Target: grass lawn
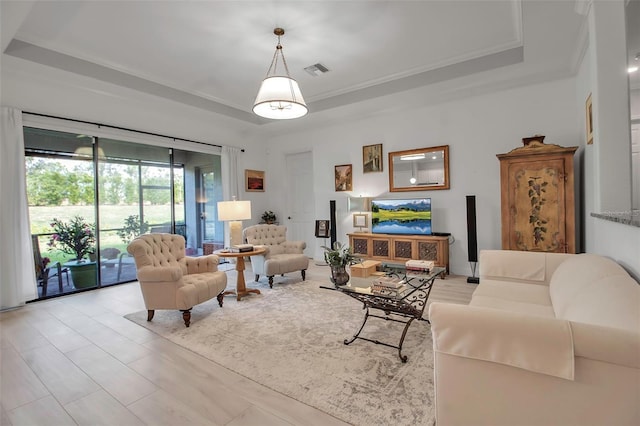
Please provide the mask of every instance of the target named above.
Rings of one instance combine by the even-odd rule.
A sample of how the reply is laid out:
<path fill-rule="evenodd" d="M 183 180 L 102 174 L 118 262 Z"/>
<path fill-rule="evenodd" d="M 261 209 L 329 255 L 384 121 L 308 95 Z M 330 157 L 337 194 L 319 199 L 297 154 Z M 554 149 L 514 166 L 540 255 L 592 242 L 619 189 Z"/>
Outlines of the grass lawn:
<path fill-rule="evenodd" d="M 77 215 L 82 217 L 89 222 L 95 222 L 93 205 L 85 206 L 29 206 L 31 229 L 31 234 L 47 234 L 53 232 L 50 223 L 53 218 L 67 220 Z M 100 224 L 99 228 L 104 230 L 121 228 L 124 224 L 127 217 L 131 215 L 139 215 L 139 205 L 101 205 L 100 210 Z M 144 209 L 144 220 L 152 226 L 170 222 L 170 205 L 146 205 Z M 48 257 L 53 261 L 65 262 L 73 256 L 56 249 L 51 249 L 47 244 L 49 240 L 49 236 L 40 236 L 39 240 L 42 257 Z M 114 247 L 125 253 L 127 244 L 120 239 L 115 231 L 102 231 L 100 244 L 101 248 Z M 184 222 L 184 209 L 182 205 L 176 205 L 176 223 Z"/>
<path fill-rule="evenodd" d="M 378 219 L 381 221 L 397 220 L 401 221 L 405 220 L 413 220 L 420 219 L 427 220 L 431 219 L 431 211 L 420 211 L 422 212 L 405 210 L 397 211 L 386 210 L 380 209 L 379 212 L 372 213 L 372 219 Z"/>

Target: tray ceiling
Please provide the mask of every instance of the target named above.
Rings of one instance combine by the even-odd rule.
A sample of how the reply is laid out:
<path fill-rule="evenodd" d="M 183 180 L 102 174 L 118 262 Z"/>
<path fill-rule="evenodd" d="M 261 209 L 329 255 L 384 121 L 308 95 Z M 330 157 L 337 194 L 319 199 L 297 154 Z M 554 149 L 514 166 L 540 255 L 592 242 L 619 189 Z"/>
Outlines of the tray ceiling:
<path fill-rule="evenodd" d="M 14 22 L 10 42 L 3 44 L 5 54 L 163 97 L 252 123 L 265 123 L 250 111 L 258 88 L 268 68 L 277 40 L 271 31 L 278 25 L 286 30 L 282 43 L 291 74 L 299 83 L 312 114 L 352 103 L 503 67 L 531 65 L 528 74 L 570 72 L 580 46 L 585 17 L 574 11 L 574 2 L 505 1 L 238 1 L 166 2 L 150 1 L 36 2 Z M 303 69 L 317 63 L 326 66 L 330 72 L 314 77 Z M 3 23 L 11 19 L 12 8 L 3 5 Z"/>

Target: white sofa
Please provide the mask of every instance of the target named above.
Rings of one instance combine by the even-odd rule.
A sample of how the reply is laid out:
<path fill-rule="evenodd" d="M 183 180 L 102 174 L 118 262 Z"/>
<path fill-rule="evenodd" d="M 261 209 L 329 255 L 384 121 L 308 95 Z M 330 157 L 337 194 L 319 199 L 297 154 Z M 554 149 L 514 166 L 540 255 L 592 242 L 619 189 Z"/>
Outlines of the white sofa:
<path fill-rule="evenodd" d="M 436 422 L 438 426 L 461 425 L 616 425 L 640 425 L 640 285 L 617 263 L 605 257 L 589 254 L 562 254 L 493 250 L 483 250 L 480 255 L 480 282 L 468 306 L 432 302 L 428 313 L 433 333 Z"/>

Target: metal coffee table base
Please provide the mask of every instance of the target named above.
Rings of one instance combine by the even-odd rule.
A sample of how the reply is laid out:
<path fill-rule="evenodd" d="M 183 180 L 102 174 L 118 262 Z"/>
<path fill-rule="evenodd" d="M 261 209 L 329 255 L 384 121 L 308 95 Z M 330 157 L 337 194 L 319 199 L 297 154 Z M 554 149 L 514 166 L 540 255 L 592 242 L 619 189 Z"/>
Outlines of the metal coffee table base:
<path fill-rule="evenodd" d="M 349 286 L 333 287 L 319 286 L 322 288 L 341 292 L 348 296 L 361 302 L 366 310 L 362 324 L 354 336 L 344 340 L 344 344 L 348 345 L 359 339 L 397 349 L 399 358 L 403 363 L 407 361 L 407 356 L 402 354 L 402 347 L 409 327 L 414 320 L 430 322 L 422 317 L 436 277 L 443 272 L 444 268 L 434 268 L 431 273 L 421 274 L 414 273 L 408 274 L 401 266 L 398 271 L 387 272 L 387 275 L 395 275 L 403 278 L 407 287 L 398 294 L 392 295 L 375 294 L 371 290 L 363 292 L 364 287 L 359 287 L 360 291 Z M 398 345 L 394 345 L 374 339 L 365 338 L 360 335 L 370 317 L 373 317 L 405 324 Z M 384 316 L 372 313 L 371 309 L 384 312 Z"/>
<path fill-rule="evenodd" d="M 406 363 L 408 358 L 406 355 L 402 355 L 402 346 L 409 327 L 416 318 L 412 316 L 406 321 L 394 318 L 389 316 L 392 313 L 387 312 L 385 316 L 377 315 L 371 313 L 369 308 L 365 304 L 366 311 L 363 322 L 356 334 L 350 339 L 345 339 L 343 344 L 348 345 L 359 339 L 393 348 L 398 349 L 398 356 L 403 363 Z M 373 317 L 395 322 L 404 323 L 405 325 L 398 345 L 394 345 L 377 340 L 364 337 L 359 337 L 369 317 Z M 393 314 L 405 317 L 405 316 L 401 314 L 395 313 Z M 428 320 L 422 319 L 423 320 L 428 322 Z"/>

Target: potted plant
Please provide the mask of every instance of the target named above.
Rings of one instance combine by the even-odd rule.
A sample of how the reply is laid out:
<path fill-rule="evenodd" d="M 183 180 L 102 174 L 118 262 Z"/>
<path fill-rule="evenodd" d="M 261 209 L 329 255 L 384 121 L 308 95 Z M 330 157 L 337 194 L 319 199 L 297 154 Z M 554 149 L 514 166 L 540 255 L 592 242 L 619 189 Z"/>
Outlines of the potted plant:
<path fill-rule="evenodd" d="M 59 248 L 62 252 L 74 255 L 74 259 L 70 262 L 65 263 L 65 266 L 70 268 L 73 283 L 75 288 L 84 288 L 95 287 L 97 284 L 96 262 L 85 259 L 85 256 L 91 256 L 95 254 L 95 244 L 96 240 L 95 235 L 94 225 L 88 223 L 80 216 L 75 216 L 68 222 L 54 218 L 50 225 L 53 229 L 54 233 L 51 237 L 48 245 L 53 248 Z"/>
<path fill-rule="evenodd" d="M 356 263 L 360 263 L 361 259 L 357 256 L 353 254 L 352 249 L 348 246 L 337 241 L 333 244 L 333 248 L 322 246 L 325 251 L 324 256 L 326 263 L 330 266 L 332 275 L 331 280 L 335 285 L 345 285 L 349 280 L 349 276 L 346 270 L 346 267 Z"/>
<path fill-rule="evenodd" d="M 134 239 L 140 235 L 147 233 L 149 229 L 149 223 L 145 221 L 142 223 L 138 215 L 130 215 L 125 219 L 124 226 L 117 231 L 117 234 L 125 244 L 128 244 Z"/>
<path fill-rule="evenodd" d="M 273 212 L 269 210 L 264 212 L 261 217 L 262 221 L 267 224 L 272 224 L 276 222 L 276 216 Z"/>

